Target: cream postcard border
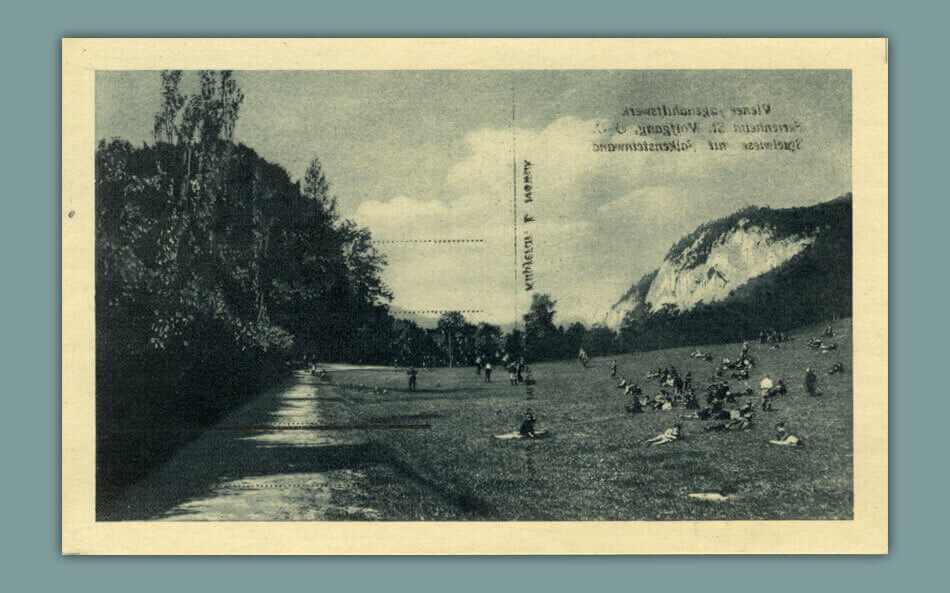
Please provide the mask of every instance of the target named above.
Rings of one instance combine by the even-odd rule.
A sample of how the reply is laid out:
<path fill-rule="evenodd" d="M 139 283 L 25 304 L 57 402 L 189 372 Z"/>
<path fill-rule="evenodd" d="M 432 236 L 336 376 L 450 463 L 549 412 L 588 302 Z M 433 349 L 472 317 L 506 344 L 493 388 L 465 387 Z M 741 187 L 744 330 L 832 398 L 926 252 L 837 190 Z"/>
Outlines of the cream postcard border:
<path fill-rule="evenodd" d="M 888 551 L 888 378 L 887 40 L 877 39 L 63 39 L 62 234 L 62 553 L 69 554 L 451 554 L 880 554 Z M 200 69 L 217 69 L 741 69 L 848 69 L 852 70 L 854 235 L 854 520 L 843 521 L 519 522 L 96 522 L 94 510 L 95 413 L 94 364 L 94 86 L 96 69 Z"/>

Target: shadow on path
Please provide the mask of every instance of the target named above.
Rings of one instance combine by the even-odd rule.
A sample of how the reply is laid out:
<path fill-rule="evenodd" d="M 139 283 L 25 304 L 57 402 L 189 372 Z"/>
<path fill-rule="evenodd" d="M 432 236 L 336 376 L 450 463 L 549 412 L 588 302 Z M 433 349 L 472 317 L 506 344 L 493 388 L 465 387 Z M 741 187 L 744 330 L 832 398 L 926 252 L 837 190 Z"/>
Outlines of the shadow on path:
<path fill-rule="evenodd" d="M 282 391 L 260 396 L 181 448 L 169 461 L 155 469 L 108 504 L 101 504 L 96 519 L 107 521 L 153 520 L 283 520 L 380 519 L 376 509 L 337 506 L 331 498 L 335 491 L 360 490 L 365 468 L 385 464 L 401 476 L 459 508 L 467 518 L 480 519 L 491 517 L 492 508 L 466 489 L 409 463 L 407 456 L 397 454 L 388 439 L 374 437 L 375 430 L 335 430 L 284 428 L 288 425 L 318 426 L 333 423 L 332 408 L 345 405 L 332 386 L 314 383 L 310 377 L 301 372 L 298 383 Z M 418 422 L 439 416 L 435 414 L 369 419 L 365 424 L 391 424 L 396 420 Z M 162 431 L 155 431 L 155 439 L 164 437 Z M 266 425 L 267 431 L 252 428 Z"/>

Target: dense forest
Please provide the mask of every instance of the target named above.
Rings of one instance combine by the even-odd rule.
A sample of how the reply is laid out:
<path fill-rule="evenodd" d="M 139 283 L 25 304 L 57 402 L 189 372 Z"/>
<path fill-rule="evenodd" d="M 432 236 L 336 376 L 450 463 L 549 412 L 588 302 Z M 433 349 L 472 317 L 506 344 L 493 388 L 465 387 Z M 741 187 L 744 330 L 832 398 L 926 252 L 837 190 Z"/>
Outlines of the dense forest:
<path fill-rule="evenodd" d="M 386 261 L 373 245 L 368 231 L 339 216 L 319 159 L 314 159 L 301 183 L 292 181 L 286 170 L 259 157 L 252 149 L 232 140 L 244 96 L 230 72 L 199 71 L 197 93 L 182 93 L 182 71 L 162 71 L 161 107 L 155 117 L 154 144 L 136 147 L 123 140 L 101 141 L 96 151 L 96 351 L 98 467 L 100 490 L 132 480 L 143 459 L 160 459 L 163 451 L 150 451 L 148 439 L 131 429 L 169 425 L 203 425 L 266 386 L 280 380 L 294 364 L 309 360 L 391 361 L 391 343 L 422 332 L 411 323 L 393 320 L 387 305 L 392 296 L 378 276 Z"/>

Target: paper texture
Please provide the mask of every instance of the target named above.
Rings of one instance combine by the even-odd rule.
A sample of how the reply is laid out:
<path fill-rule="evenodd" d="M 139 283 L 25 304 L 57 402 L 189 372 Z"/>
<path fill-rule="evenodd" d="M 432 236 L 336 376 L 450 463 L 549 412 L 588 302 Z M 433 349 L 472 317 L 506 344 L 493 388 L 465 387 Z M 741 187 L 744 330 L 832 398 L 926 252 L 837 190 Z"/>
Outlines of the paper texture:
<path fill-rule="evenodd" d="M 885 39 L 63 39 L 63 554 L 882 554 L 888 551 L 887 268 L 887 43 Z M 237 208 L 213 210 L 212 238 L 171 224 L 166 231 L 128 229 L 146 202 L 98 223 L 99 201 L 169 192 L 169 205 L 146 221 L 184 212 L 199 222 L 210 195 L 221 205 L 235 193 L 214 194 L 208 129 L 216 123 L 185 132 L 187 116 L 160 116 L 161 71 L 181 71 L 185 97 L 200 97 L 198 71 L 232 71 L 238 90 L 228 95 L 228 75 L 205 102 L 224 114 L 214 132 L 286 171 L 287 182 L 247 173 L 249 196 L 270 182 L 302 195 L 334 196 L 332 211 L 373 233 L 358 251 L 387 261 L 378 274 L 389 297 L 364 286 L 362 295 L 385 303 L 385 325 L 418 337 L 384 338 L 377 327 L 344 322 L 347 334 L 325 348 L 300 319 L 317 324 L 327 310 L 282 309 L 274 294 L 309 277 L 274 228 L 298 228 L 282 209 L 235 197 Z M 121 332 L 161 350 L 188 353 L 188 309 L 165 330 L 159 323 L 130 326 L 153 314 L 162 320 L 163 292 L 153 292 L 156 304 L 123 318 L 121 283 L 147 282 L 138 276 L 142 243 L 174 241 L 162 232 L 229 254 L 220 286 L 236 285 L 261 297 L 222 305 L 270 340 L 262 363 L 294 371 L 237 403 L 194 421 L 189 410 L 153 415 L 164 389 L 190 403 L 181 385 L 195 361 L 162 372 L 179 377 L 163 388 L 153 381 L 154 361 L 117 379 L 96 381 L 97 350 L 102 357 L 133 349 Z M 161 186 L 181 161 L 157 156 L 158 172 L 118 161 L 148 144 L 186 155 L 184 185 Z M 215 276 L 183 250 L 140 277 L 190 266 L 207 279 Z M 557 301 L 553 324 L 525 316 L 544 294 Z M 318 152 L 330 190 L 306 176 L 310 159 Z M 116 161 L 108 179 L 96 179 L 97 152 Z M 134 444 L 163 439 L 166 453 L 135 453 Z M 193 360 L 212 361 L 220 340 L 210 339 Z M 196 300 L 209 296 L 208 284 L 195 280 Z M 850 236 L 851 258 L 833 245 Z M 244 233 L 240 216 L 261 225 Z M 728 383 L 728 397 L 708 384 Z"/>

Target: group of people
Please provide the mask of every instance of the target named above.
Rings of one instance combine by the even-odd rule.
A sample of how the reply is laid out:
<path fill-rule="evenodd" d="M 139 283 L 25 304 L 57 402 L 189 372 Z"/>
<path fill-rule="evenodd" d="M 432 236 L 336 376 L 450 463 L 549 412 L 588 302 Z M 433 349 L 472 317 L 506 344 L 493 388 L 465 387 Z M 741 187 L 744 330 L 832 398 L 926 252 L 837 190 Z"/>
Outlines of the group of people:
<path fill-rule="evenodd" d="M 647 375 L 648 379 L 657 378 L 662 386 L 655 398 L 643 397 L 643 391 L 637 383 L 628 381 L 622 377 L 615 387 L 624 390 L 624 397 L 632 397 L 632 403 L 626 407 L 628 413 L 640 413 L 646 409 L 669 410 L 677 403 L 683 402 L 688 408 L 697 407 L 693 393 L 692 385 L 693 379 L 690 371 L 681 377 L 674 366 L 652 370 Z M 616 361 L 611 368 L 611 376 L 616 378 Z"/>
<path fill-rule="evenodd" d="M 814 349 L 819 350 L 823 353 L 827 353 L 833 351 L 837 349 L 837 345 L 833 343 L 829 342 L 824 342 L 820 337 L 814 336 L 808 341 L 808 346 Z"/>
<path fill-rule="evenodd" d="M 660 367 L 647 373 L 646 377 L 649 379 L 658 379 L 661 385 L 665 387 L 674 390 L 677 395 L 683 394 L 685 392 L 691 390 L 693 381 L 691 372 L 687 371 L 685 376 L 681 377 L 674 365 L 669 366 L 661 369 Z"/>
<path fill-rule="evenodd" d="M 329 382 L 329 376 L 325 369 L 319 369 L 315 364 L 311 364 L 310 371 L 311 376 L 318 378 L 322 382 L 326 383 Z"/>
<path fill-rule="evenodd" d="M 627 382 L 622 376 L 616 387 L 624 389 L 624 394 L 632 397 L 632 402 L 625 407 L 628 413 L 639 414 L 649 409 L 660 410 L 670 410 L 680 403 L 689 412 L 683 417 L 718 421 L 703 428 L 704 432 L 717 431 L 738 431 L 750 429 L 755 419 L 755 407 L 752 402 L 755 392 L 746 382 L 745 388 L 734 391 L 723 377 L 727 369 L 733 371 L 731 377 L 735 379 L 749 379 L 749 370 L 755 366 L 754 358 L 750 354 L 749 341 L 744 341 L 738 357 L 734 361 L 723 357 L 722 364 L 718 365 L 714 381 L 705 387 L 705 406 L 700 406 L 693 388 L 692 376 L 689 371 L 682 378 L 673 364 L 663 368 L 658 367 L 647 374 L 647 378 L 659 380 L 660 390 L 655 398 L 643 397 L 641 388 L 635 383 Z M 774 379 L 766 375 L 760 381 L 760 412 L 773 412 L 773 398 L 788 394 L 788 387 L 783 379 Z M 776 424 L 776 436 L 769 443 L 784 446 L 802 446 L 805 440 L 789 432 L 784 422 Z M 657 445 L 671 443 L 681 438 L 682 424 L 676 424 L 659 435 L 645 440 L 644 444 Z M 810 367 L 805 370 L 804 384 L 806 393 L 811 396 L 817 396 L 817 376 Z M 787 338 L 771 329 L 768 334 L 762 332 L 763 341 L 772 340 L 782 341 Z M 711 355 L 697 350 L 691 354 L 694 358 L 712 359 Z M 729 408 L 727 404 L 733 403 L 743 396 L 749 399 L 740 406 Z M 617 366 L 615 361 L 611 367 L 611 378 L 617 378 Z M 843 367 L 836 365 L 830 372 L 843 372 Z"/>
<path fill-rule="evenodd" d="M 510 386 L 516 386 L 525 383 L 526 381 L 525 375 L 526 365 L 523 358 L 519 358 L 519 360 L 515 362 L 510 362 L 507 366 L 508 377 Z"/>
<path fill-rule="evenodd" d="M 780 422 L 775 425 L 775 438 L 768 440 L 771 445 L 800 447 L 805 445 L 804 439 L 790 432 L 787 428 L 785 422 Z M 643 443 L 649 445 L 661 445 L 677 441 L 681 438 L 682 424 L 676 424 L 657 436 L 644 440 Z M 751 415 L 736 418 L 720 424 L 705 427 L 704 431 L 747 429 L 751 422 Z"/>
<path fill-rule="evenodd" d="M 740 354 L 734 360 L 724 357 L 716 371 L 716 376 L 721 379 L 728 372 L 731 378 L 741 380 L 748 379 L 750 375 L 749 371 L 754 367 L 755 363 L 753 358 L 749 353 L 749 342 L 744 340 Z"/>
<path fill-rule="evenodd" d="M 515 361 L 510 361 L 507 353 L 501 360 L 505 365 L 510 385 L 515 386 L 526 382 L 525 372 L 527 367 L 524 358 L 522 357 Z M 485 383 L 491 383 L 492 371 L 492 365 L 490 359 L 479 356 L 475 360 L 475 366 L 476 374 L 483 375 Z"/>
<path fill-rule="evenodd" d="M 784 342 L 788 339 L 787 335 L 783 332 L 777 332 L 773 327 L 768 330 L 762 330 L 759 334 L 759 340 L 761 344 L 778 344 Z"/>
<path fill-rule="evenodd" d="M 755 392 L 746 381 L 744 389 L 733 391 L 725 377 L 727 370 L 733 380 L 748 380 L 755 365 L 748 341 L 743 341 L 740 354 L 734 359 L 724 358 L 716 368 L 712 383 L 705 386 L 705 405 L 701 406 L 697 398 L 691 371 L 681 375 L 673 365 L 651 369 L 645 377 L 659 381 L 659 392 L 654 397 L 646 396 L 638 383 L 626 380 L 622 375 L 616 384 L 630 403 L 625 409 L 628 413 L 637 414 L 650 410 L 668 411 L 679 405 L 690 411 L 683 417 L 718 421 L 705 427 L 703 431 L 734 431 L 750 429 L 755 418 L 753 400 Z M 773 398 L 788 394 L 788 388 L 784 380 L 764 376 L 759 384 L 761 412 L 773 412 Z M 524 358 L 509 363 L 507 355 L 503 360 L 511 387 L 527 382 Z M 769 443 L 784 446 L 802 446 L 805 440 L 788 431 L 784 421 L 776 424 L 776 437 Z M 652 445 L 661 445 L 681 439 L 682 425 L 676 424 L 660 434 L 643 442 Z M 527 409 L 517 433 L 524 438 L 533 438 L 539 434 L 535 427 L 537 420 L 532 410 Z M 817 376 L 813 368 L 807 367 L 804 376 L 805 393 L 812 397 L 821 395 L 817 388 Z M 479 357 L 475 359 L 476 372 L 484 377 L 485 382 L 491 383 L 492 366 L 490 360 Z M 771 330 L 759 332 L 760 343 L 779 343 L 788 340 L 786 334 Z M 579 349 L 578 359 L 585 369 L 591 364 L 585 350 Z M 415 390 L 417 371 L 413 367 L 408 372 L 410 390 Z M 694 350 L 691 357 L 712 361 L 712 354 Z M 618 379 L 618 364 L 613 360 L 610 367 L 610 379 Z M 832 374 L 844 372 L 843 363 L 837 362 L 827 373 Z M 732 408 L 726 407 L 742 396 L 748 398 L 745 404 Z M 816 337 L 808 344 L 813 347 L 829 348 Z M 834 336 L 830 325 L 824 336 Z"/>

